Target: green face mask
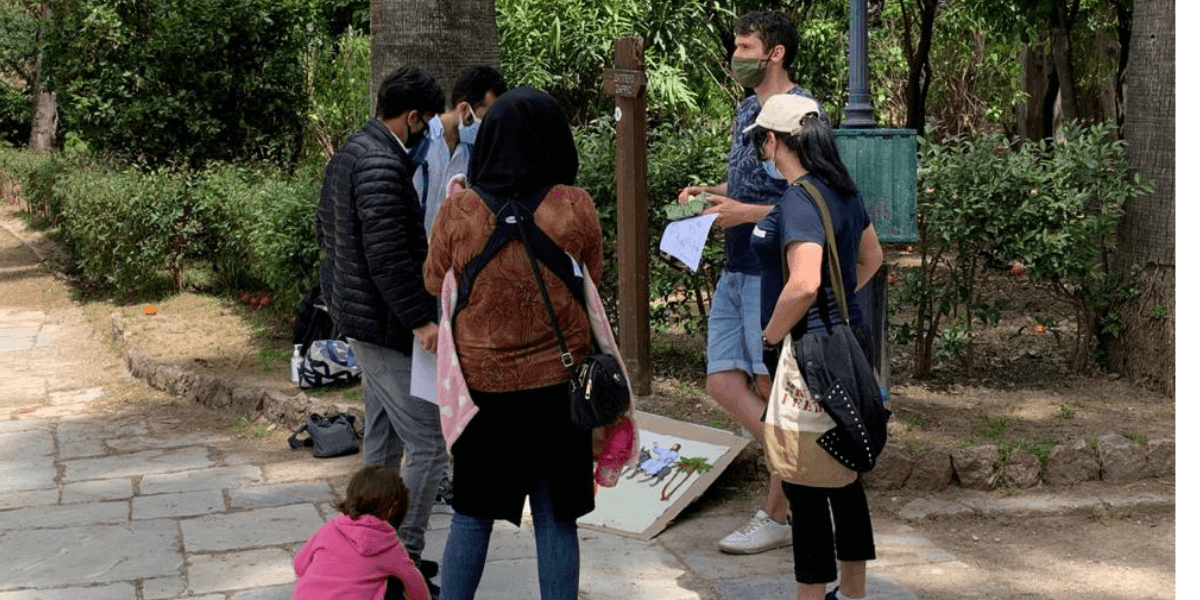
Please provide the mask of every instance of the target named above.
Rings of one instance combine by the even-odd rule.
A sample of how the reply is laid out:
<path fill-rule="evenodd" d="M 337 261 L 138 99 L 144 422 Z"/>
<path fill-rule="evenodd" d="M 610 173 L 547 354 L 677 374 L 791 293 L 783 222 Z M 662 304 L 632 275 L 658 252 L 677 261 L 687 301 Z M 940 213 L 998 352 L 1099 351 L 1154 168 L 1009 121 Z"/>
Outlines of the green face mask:
<path fill-rule="evenodd" d="M 758 85 L 762 81 L 765 76 L 768 59 L 748 58 L 737 57 L 735 56 L 731 58 L 731 69 L 735 80 L 742 86 L 752 88 Z"/>

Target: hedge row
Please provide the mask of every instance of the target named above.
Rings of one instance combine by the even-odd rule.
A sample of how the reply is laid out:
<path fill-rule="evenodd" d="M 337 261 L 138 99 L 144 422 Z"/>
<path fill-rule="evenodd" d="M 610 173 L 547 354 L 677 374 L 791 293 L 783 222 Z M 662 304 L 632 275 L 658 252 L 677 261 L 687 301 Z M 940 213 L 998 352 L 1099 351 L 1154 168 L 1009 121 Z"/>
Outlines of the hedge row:
<path fill-rule="evenodd" d="M 318 259 L 313 220 L 321 182 L 320 169 L 308 168 L 290 175 L 271 165 L 234 165 L 214 163 L 201 171 L 151 170 L 112 166 L 84 155 L 34 155 L 22 150 L 4 149 L 0 151 L 0 165 L 12 190 L 18 182 L 27 211 L 37 226 L 57 228 L 59 239 L 72 256 L 73 268 L 91 287 L 121 296 L 160 292 L 169 286 L 180 290 L 192 281 L 221 290 L 266 289 L 276 296 L 276 305 L 295 306 L 317 280 Z"/>

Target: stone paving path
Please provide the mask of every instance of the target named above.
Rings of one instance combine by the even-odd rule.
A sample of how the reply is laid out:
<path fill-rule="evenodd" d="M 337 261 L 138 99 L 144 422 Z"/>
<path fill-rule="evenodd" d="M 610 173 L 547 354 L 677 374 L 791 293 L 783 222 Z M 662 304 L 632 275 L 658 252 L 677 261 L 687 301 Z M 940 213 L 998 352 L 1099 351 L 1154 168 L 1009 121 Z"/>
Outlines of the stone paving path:
<path fill-rule="evenodd" d="M 0 390 L 0 600 L 153 600 L 183 598 L 210 600 L 280 600 L 290 598 L 294 579 L 290 560 L 315 529 L 336 513 L 330 504 L 362 458 L 312 459 L 280 449 L 254 450 L 222 430 L 178 432 L 127 407 L 173 401 L 126 376 L 112 348 L 95 335 L 79 307 L 70 302 L 66 288 L 36 267 L 35 257 L 7 230 L 0 226 L 0 359 L 6 367 Z M 692 514 L 649 543 L 581 529 L 582 598 L 622 600 L 700 600 L 795 597 L 790 548 L 742 558 L 719 554 L 714 541 L 743 523 L 746 515 L 717 506 Z M 867 586 L 876 600 L 913 600 L 917 597 L 889 578 L 889 573 L 936 573 L 966 567 L 904 524 L 876 527 L 880 560 L 872 564 Z M 537 598 L 536 565 L 531 527 L 496 526 L 479 597 L 499 600 Z M 440 561 L 450 516 L 434 515 L 425 556 Z"/>

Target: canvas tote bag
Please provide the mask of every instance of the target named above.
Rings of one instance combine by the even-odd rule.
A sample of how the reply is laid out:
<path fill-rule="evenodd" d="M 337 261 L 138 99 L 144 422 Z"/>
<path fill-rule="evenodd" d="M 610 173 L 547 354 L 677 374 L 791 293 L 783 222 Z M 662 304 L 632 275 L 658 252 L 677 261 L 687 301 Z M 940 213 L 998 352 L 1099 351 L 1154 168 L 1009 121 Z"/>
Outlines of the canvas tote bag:
<path fill-rule="evenodd" d="M 785 338 L 768 402 L 764 431 L 765 450 L 772 472 L 788 483 L 823 488 L 841 488 L 855 481 L 857 473 L 843 465 L 817 443 L 817 439 L 837 425 L 810 393 L 795 356 L 794 346 L 790 333 Z"/>

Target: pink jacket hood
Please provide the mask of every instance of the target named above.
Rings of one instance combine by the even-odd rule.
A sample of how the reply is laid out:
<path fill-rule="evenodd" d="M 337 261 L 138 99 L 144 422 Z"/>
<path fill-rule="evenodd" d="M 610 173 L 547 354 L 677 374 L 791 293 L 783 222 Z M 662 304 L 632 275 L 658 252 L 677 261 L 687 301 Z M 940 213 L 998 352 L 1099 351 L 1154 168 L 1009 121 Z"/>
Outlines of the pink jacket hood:
<path fill-rule="evenodd" d="M 359 553 L 364 556 L 375 556 L 388 552 L 400 543 L 395 529 L 385 522 L 371 515 L 362 515 L 356 521 L 343 514 L 331 521 L 334 531 L 344 536 Z"/>

